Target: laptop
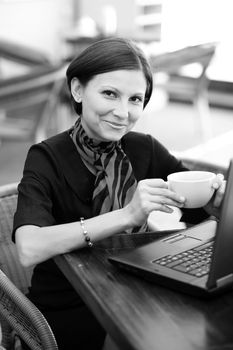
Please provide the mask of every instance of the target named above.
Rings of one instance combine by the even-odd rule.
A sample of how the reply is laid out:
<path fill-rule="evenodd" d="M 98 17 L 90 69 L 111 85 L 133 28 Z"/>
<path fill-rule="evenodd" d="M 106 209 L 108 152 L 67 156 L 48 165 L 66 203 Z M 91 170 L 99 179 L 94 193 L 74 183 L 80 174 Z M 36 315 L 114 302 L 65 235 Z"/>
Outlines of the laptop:
<path fill-rule="evenodd" d="M 233 284 L 233 158 L 230 162 L 228 171 L 226 188 L 221 208 L 221 212 L 219 221 L 213 220 L 208 220 L 187 229 L 181 230 L 137 248 L 130 249 L 125 252 L 117 253 L 109 257 L 109 261 L 117 266 L 163 286 L 194 295 L 203 296 L 214 295 L 232 288 Z"/>

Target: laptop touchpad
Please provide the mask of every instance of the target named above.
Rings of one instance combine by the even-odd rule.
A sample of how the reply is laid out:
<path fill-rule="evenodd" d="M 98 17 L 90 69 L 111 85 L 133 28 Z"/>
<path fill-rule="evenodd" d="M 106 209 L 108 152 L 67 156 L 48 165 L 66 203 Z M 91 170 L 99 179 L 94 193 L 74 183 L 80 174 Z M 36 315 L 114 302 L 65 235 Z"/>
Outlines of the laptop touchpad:
<path fill-rule="evenodd" d="M 188 242 L 189 240 L 189 242 L 200 241 L 200 239 L 194 237 L 190 237 L 185 235 L 183 235 L 179 234 L 181 235 L 176 235 L 171 237 L 164 240 L 162 241 L 170 244 L 178 242 L 181 243 L 181 241 L 185 241 L 184 240 Z"/>

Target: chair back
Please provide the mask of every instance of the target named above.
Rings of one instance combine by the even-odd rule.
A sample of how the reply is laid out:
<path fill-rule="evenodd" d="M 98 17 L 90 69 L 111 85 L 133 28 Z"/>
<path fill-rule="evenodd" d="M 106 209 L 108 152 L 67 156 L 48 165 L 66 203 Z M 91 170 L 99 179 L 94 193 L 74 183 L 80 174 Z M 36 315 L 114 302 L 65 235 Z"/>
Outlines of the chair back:
<path fill-rule="evenodd" d="M 27 293 L 30 284 L 32 273 L 33 268 L 25 268 L 20 264 L 17 253 L 15 244 L 12 241 L 12 233 L 13 217 L 16 210 L 17 200 L 17 183 L 13 183 L 8 185 L 0 186 L 0 268 L 10 279 L 23 293 Z"/>
<path fill-rule="evenodd" d="M 0 324 L 3 330 L 3 345 L 8 349 L 16 349 L 21 349 L 20 337 L 32 350 L 58 350 L 56 340 L 50 327 L 43 315 L 39 310 L 25 295 L 31 283 L 31 279 L 33 268 L 25 268 L 20 264 L 15 245 L 12 241 L 11 237 L 12 235 L 13 217 L 16 209 L 18 192 L 17 191 L 17 183 L 0 186 Z"/>

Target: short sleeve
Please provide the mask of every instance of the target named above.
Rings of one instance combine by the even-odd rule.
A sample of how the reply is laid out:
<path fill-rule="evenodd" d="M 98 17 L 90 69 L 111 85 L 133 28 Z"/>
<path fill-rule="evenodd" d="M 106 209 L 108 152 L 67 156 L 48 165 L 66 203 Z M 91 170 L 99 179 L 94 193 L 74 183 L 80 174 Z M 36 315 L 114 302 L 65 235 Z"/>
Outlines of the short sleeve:
<path fill-rule="evenodd" d="M 54 172 L 51 160 L 44 150 L 38 146 L 32 146 L 28 153 L 24 168 L 23 177 L 18 187 L 18 199 L 17 208 L 14 216 L 13 231 L 13 241 L 14 239 L 14 235 L 17 228 L 23 225 L 50 226 L 55 224 L 55 220 L 53 214 L 53 206 L 52 201 L 51 186 L 50 184 L 54 177 Z"/>

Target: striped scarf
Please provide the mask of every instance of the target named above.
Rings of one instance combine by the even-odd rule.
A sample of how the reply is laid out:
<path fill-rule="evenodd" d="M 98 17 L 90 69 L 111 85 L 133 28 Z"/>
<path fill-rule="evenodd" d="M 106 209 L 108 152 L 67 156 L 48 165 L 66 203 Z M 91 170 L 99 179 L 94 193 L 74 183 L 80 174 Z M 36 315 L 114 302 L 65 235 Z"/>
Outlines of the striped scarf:
<path fill-rule="evenodd" d="M 92 210 L 94 216 L 121 208 L 128 204 L 132 198 L 137 186 L 137 182 L 134 176 L 130 162 L 123 150 L 122 150 L 120 141 L 116 142 L 102 142 L 95 144 L 93 140 L 88 137 L 81 124 L 81 118 L 78 119 L 71 131 L 71 136 L 85 164 L 88 168 L 96 177 L 92 203 L 93 203 Z"/>

